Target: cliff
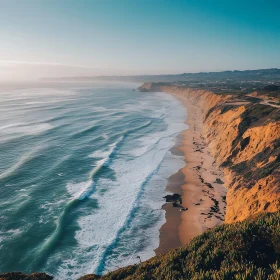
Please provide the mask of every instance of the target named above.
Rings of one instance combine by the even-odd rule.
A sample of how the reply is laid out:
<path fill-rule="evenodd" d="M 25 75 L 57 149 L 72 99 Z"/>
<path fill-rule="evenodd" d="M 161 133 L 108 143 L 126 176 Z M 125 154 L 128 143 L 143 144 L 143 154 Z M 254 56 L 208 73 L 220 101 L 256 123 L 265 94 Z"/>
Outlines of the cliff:
<path fill-rule="evenodd" d="M 269 104 L 263 104 L 264 100 L 252 98 L 248 95 L 215 94 L 206 90 L 192 89 L 184 87 L 168 85 L 160 83 L 146 83 L 140 87 L 140 91 L 162 91 L 171 93 L 178 98 L 197 105 L 201 108 L 204 116 L 203 135 L 208 145 L 220 168 L 224 171 L 225 177 L 225 184 L 228 189 L 227 198 L 226 197 L 227 205 L 225 222 L 230 223 L 247 219 L 249 217 L 261 212 L 274 212 L 280 208 L 280 110 L 279 106 L 272 106 Z"/>
<path fill-rule="evenodd" d="M 109 279 L 113 280 L 148 279 L 269 279 L 280 279 L 280 268 L 278 264 L 280 257 L 280 210 L 280 175 L 280 105 L 270 104 L 264 95 L 252 94 L 216 94 L 210 91 L 171 85 L 163 83 L 147 83 L 139 88 L 145 94 L 150 91 L 162 91 L 170 93 L 185 103 L 192 103 L 201 108 L 204 118 L 202 135 L 205 139 L 220 168 L 225 172 L 225 184 L 228 189 L 226 200 L 227 204 L 225 224 L 206 231 L 192 240 L 188 246 L 172 250 L 166 254 L 157 256 L 145 262 L 125 267 L 101 276 L 91 274 L 83 276 L 80 280 Z M 23 280 L 52 279 L 53 277 L 43 274 L 4 273 L 0 275 L 0 280 Z"/>

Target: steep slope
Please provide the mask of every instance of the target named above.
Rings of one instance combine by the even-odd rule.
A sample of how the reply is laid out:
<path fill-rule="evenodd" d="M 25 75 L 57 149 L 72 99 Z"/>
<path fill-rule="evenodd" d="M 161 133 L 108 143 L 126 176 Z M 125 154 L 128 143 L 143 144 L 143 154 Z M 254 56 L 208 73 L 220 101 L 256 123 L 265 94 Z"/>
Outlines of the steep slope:
<path fill-rule="evenodd" d="M 187 103 L 197 104 L 203 110 L 204 118 L 203 136 L 208 144 L 212 154 L 215 157 L 218 164 L 224 171 L 226 180 L 225 184 L 228 189 L 227 198 L 227 205 L 225 223 L 231 223 L 237 221 L 241 221 L 251 216 L 261 212 L 272 212 L 278 210 L 280 205 L 280 109 L 272 106 L 261 104 L 248 96 L 234 96 L 224 94 L 220 95 L 204 90 L 197 90 L 158 83 L 146 83 L 139 89 L 145 91 L 162 91 L 170 93 Z"/>
<path fill-rule="evenodd" d="M 130 280 L 135 279 L 139 280 L 154 279 L 163 280 L 190 279 L 261 279 L 280 279 L 280 272 L 277 263 L 280 256 L 280 212 L 270 214 L 262 214 L 253 220 L 249 220 L 232 224 L 225 224 L 208 231 L 195 238 L 190 242 L 189 246 L 173 250 L 164 255 L 160 255 L 140 264 L 126 267 L 107 274 L 102 277 L 91 275 L 84 276 L 79 280 L 91 280 L 95 279 L 114 280 Z"/>

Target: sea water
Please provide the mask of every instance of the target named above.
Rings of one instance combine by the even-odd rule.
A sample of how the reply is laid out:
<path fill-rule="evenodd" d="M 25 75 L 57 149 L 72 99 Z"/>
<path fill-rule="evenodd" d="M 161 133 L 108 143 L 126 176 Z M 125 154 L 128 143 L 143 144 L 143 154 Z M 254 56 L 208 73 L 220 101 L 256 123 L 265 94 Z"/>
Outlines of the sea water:
<path fill-rule="evenodd" d="M 102 274 L 126 265 L 145 260 L 155 255 L 154 250 L 159 246 L 159 229 L 165 220 L 165 212 L 161 208 L 164 203 L 165 188 L 168 177 L 183 166 L 183 159 L 179 156 L 172 155 L 169 150 L 174 146 L 177 135 L 186 128 L 184 121 L 186 117 L 185 109 L 176 99 L 165 93 L 143 93 L 132 90 L 138 85 L 114 83 L 100 84 L 66 85 L 58 84 L 26 85 L 15 88 L 11 87 L 1 88 L 0 96 L 0 272 L 15 271 L 31 272 L 42 271 L 51 274 L 57 279 L 75 279 L 88 273 Z"/>

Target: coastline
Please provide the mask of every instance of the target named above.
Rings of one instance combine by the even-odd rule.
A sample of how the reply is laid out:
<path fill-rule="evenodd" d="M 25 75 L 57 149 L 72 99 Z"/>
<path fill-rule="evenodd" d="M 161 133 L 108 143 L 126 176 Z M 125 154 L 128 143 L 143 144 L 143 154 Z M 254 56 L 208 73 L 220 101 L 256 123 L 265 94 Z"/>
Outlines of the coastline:
<path fill-rule="evenodd" d="M 171 203 L 165 203 L 162 207 L 165 211 L 165 218 L 166 220 L 159 230 L 160 235 L 159 239 L 160 241 L 159 247 L 154 250 L 156 255 L 164 253 L 171 249 L 178 247 L 181 245 L 179 234 L 179 228 L 181 220 L 178 208 L 173 207 Z M 165 190 L 171 194 L 176 193 L 183 195 L 183 192 L 181 188 L 185 181 L 185 177 L 183 173 L 182 174 L 181 169 L 174 174 L 169 177 Z M 184 157 L 183 151 L 180 150 L 183 135 L 182 133 L 177 137 L 175 146 L 170 149 L 170 153 Z"/>
<path fill-rule="evenodd" d="M 190 128 L 182 132 L 180 139 L 180 143 L 175 145 L 174 149 L 184 157 L 186 165 L 175 174 L 169 177 L 166 190 L 171 193 L 177 193 L 182 195 L 182 206 L 189 210 L 180 212 L 178 207 L 173 207 L 171 203 L 165 203 L 162 208 L 166 211 L 165 217 L 166 221 L 160 229 L 160 242 L 159 247 L 154 251 L 157 255 L 168 251 L 169 250 L 189 243 L 191 239 L 208 229 L 220 224 L 224 221 L 225 209 L 225 201 L 226 189 L 223 185 L 224 179 L 223 172 L 219 170 L 214 159 L 211 155 L 208 147 L 202 135 L 203 123 L 203 113 L 201 109 L 183 94 L 169 93 L 181 102 L 185 107 L 187 111 L 187 118 L 185 122 Z"/>

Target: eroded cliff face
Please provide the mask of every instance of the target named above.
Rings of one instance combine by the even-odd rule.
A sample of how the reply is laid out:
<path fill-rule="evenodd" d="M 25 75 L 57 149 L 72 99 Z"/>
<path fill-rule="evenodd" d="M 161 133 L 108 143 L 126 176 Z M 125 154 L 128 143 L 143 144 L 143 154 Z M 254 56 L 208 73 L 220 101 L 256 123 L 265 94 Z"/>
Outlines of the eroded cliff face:
<path fill-rule="evenodd" d="M 218 164 L 224 171 L 226 181 L 225 184 L 228 189 L 227 198 L 227 205 L 225 222 L 230 223 L 243 220 L 260 212 L 274 212 L 280 208 L 280 109 L 258 102 L 254 102 L 245 96 L 239 97 L 228 95 L 218 95 L 208 91 L 202 90 L 197 90 L 181 87 L 158 84 L 148 83 L 143 85 L 140 89 L 146 89 L 143 91 L 162 91 L 171 93 L 176 96 L 182 97 L 188 102 L 196 104 L 202 109 L 204 116 L 204 122 L 202 135 L 206 140 L 210 148 L 212 155 L 215 157 Z"/>

